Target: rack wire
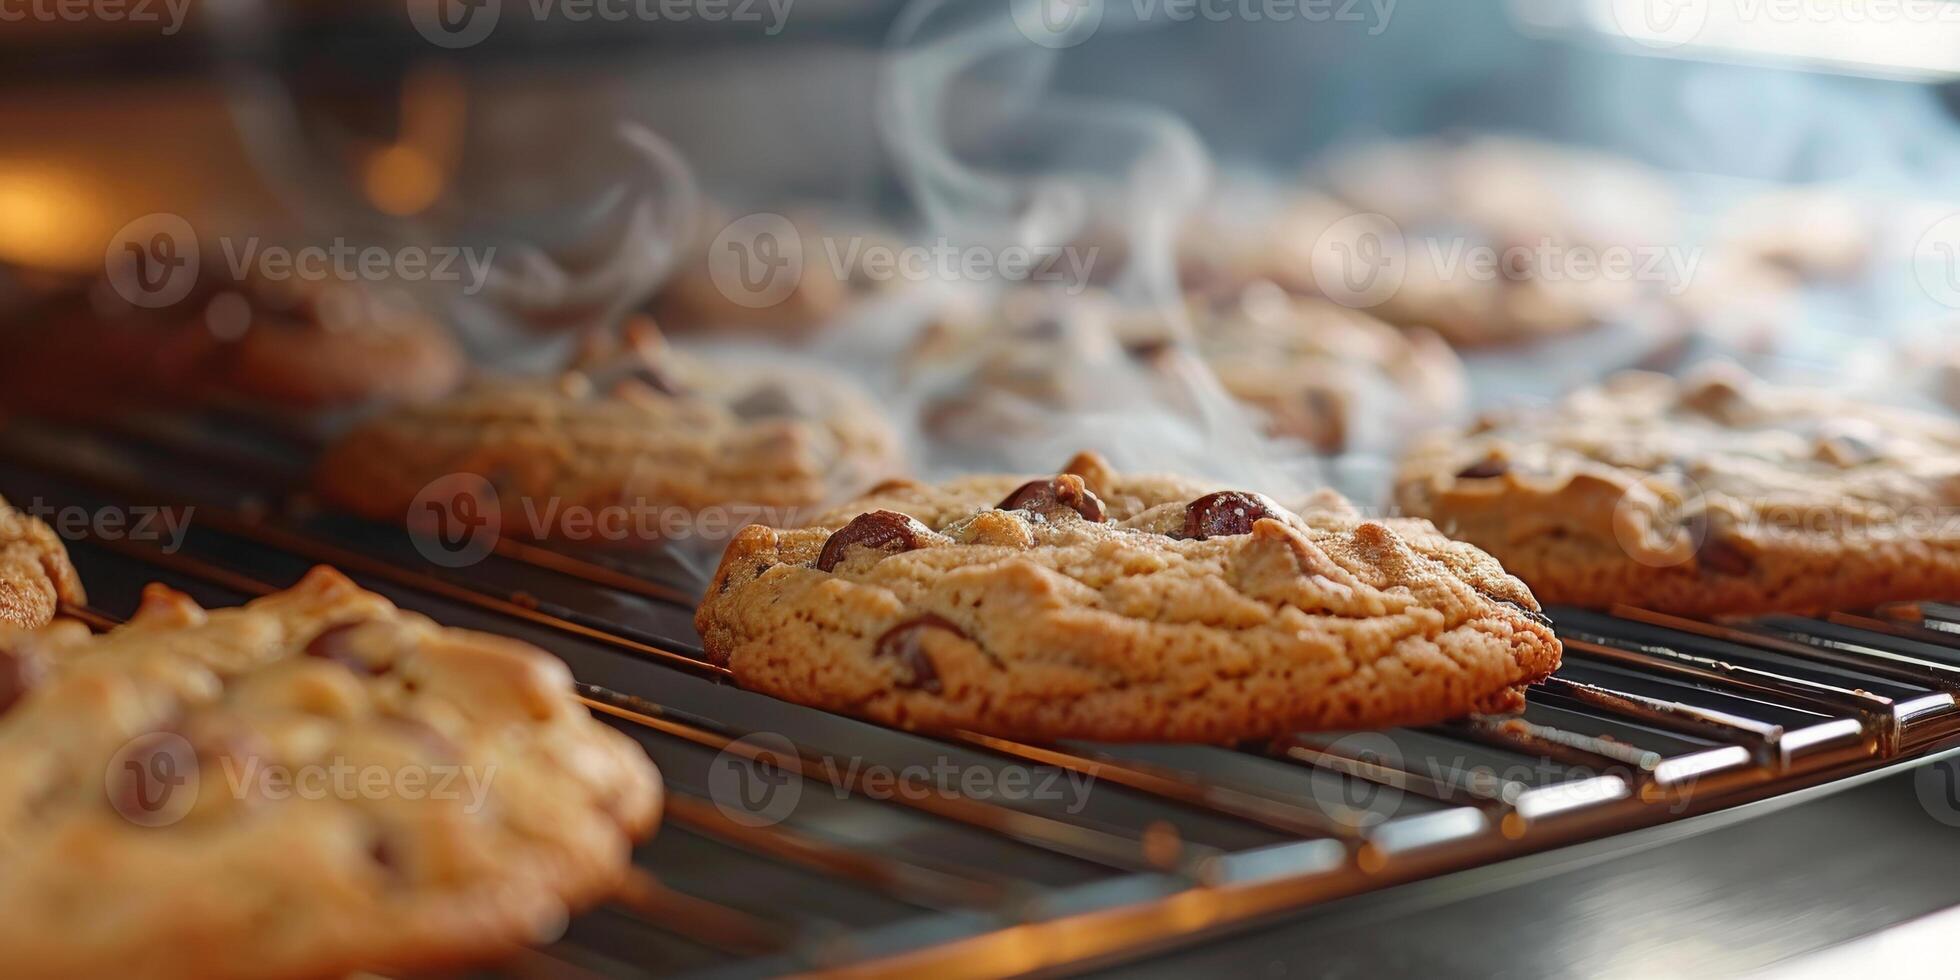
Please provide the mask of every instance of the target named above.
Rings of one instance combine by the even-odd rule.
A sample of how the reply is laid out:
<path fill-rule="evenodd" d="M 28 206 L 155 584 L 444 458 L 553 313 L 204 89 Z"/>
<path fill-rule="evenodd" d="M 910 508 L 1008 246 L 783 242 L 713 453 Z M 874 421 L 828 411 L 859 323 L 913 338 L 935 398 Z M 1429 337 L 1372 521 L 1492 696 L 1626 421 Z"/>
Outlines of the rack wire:
<path fill-rule="evenodd" d="M 644 744 L 670 784 L 666 829 L 638 853 L 635 874 L 615 901 L 575 919 L 561 938 L 496 967 L 502 975 L 528 977 L 744 976 L 796 971 L 1001 976 L 1120 960 L 1357 894 L 1772 797 L 1862 773 L 1960 743 L 1960 606 L 1931 602 L 1832 615 L 1714 624 L 1636 609 L 1551 611 L 1568 651 L 1560 673 L 1532 692 L 1524 715 L 1380 733 L 1313 733 L 1236 746 L 1035 744 L 969 732 L 933 739 L 743 692 L 701 654 L 686 576 L 659 557 L 593 554 L 504 539 L 482 563 L 454 570 L 428 565 L 403 533 L 318 511 L 303 494 L 310 446 L 276 430 L 245 431 L 227 421 L 171 420 L 83 428 L 17 420 L 0 432 L 0 489 L 18 504 L 194 508 L 182 546 L 105 534 L 72 542 L 96 604 L 67 611 L 102 630 L 132 610 L 142 583 L 160 579 L 213 603 L 237 602 L 288 585 L 314 563 L 331 563 L 372 588 L 448 623 L 524 637 L 566 659 L 588 707 Z M 796 788 L 794 805 L 777 812 L 732 797 L 715 768 Z"/>

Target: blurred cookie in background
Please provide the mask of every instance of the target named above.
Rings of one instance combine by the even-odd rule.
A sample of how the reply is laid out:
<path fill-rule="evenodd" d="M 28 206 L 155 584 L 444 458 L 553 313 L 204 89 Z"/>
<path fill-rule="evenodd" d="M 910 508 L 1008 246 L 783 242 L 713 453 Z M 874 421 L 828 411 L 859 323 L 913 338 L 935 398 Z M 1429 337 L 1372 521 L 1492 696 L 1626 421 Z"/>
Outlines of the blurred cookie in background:
<path fill-rule="evenodd" d="M 927 331 L 907 357 L 912 378 L 934 393 L 925 402 L 924 424 L 928 437 L 973 444 L 1041 429 L 1057 412 L 1120 411 L 1125 403 L 1172 405 L 1193 414 L 1208 378 L 1240 407 L 1250 410 L 1269 436 L 1297 441 L 1318 454 L 1393 448 L 1421 427 L 1447 422 L 1465 408 L 1468 386 L 1462 363 L 1441 339 L 1427 330 L 1402 330 L 1328 300 L 1290 295 L 1271 282 L 1258 281 L 1232 295 L 1193 299 L 1175 321 L 1166 312 L 1124 309 L 1109 294 L 1091 291 L 1075 298 L 1027 289 L 1001 298 L 996 306 L 945 318 Z"/>
<path fill-rule="evenodd" d="M 1679 240 L 1676 196 L 1661 175 L 1629 160 L 1583 149 L 1502 136 L 1357 144 L 1334 152 L 1315 168 L 1312 178 L 1333 197 L 1302 193 L 1278 217 L 1275 279 L 1292 290 L 1332 296 L 1398 325 L 1429 327 L 1460 348 L 1514 344 L 1583 331 L 1617 320 L 1637 318 L 1675 270 L 1665 261 Z M 1341 282 L 1320 281 L 1330 273 L 1344 276 Z"/>
<path fill-rule="evenodd" d="M 1875 221 L 1868 207 L 1854 196 L 1830 188 L 1788 187 L 1748 197 L 1718 218 L 1694 275 L 1672 302 L 1695 332 L 1742 353 L 1762 354 L 1777 350 L 1802 318 L 1801 295 L 1807 287 L 1854 282 L 1868 270 L 1876 240 Z"/>
<path fill-rule="evenodd" d="M 0 398 L 20 409 L 89 414 L 139 404 L 185 407 L 256 406 L 298 412 L 342 410 L 437 397 L 455 386 L 466 372 L 467 360 L 451 335 L 436 319 L 411 307 L 411 302 L 349 283 L 294 280 L 231 282 L 211 270 L 224 268 L 214 256 L 186 296 L 154 309 L 131 303 L 107 278 L 71 281 L 13 315 L 7 331 L 9 356 L 0 367 Z"/>
<path fill-rule="evenodd" d="M 1868 208 L 1856 198 L 1844 192 L 1818 187 L 1788 187 L 1745 199 L 1721 217 L 1711 246 L 1785 270 L 1801 282 L 1840 282 L 1854 279 L 1867 268 L 1875 243 L 1874 221 Z"/>
<path fill-rule="evenodd" d="M 850 307 L 917 273 L 900 265 L 901 242 L 882 228 L 809 209 L 736 215 L 727 207 L 715 207 L 698 223 L 696 237 L 645 309 L 670 332 L 728 332 L 760 334 L 782 339 L 805 337 L 831 324 Z"/>
<path fill-rule="evenodd" d="M 1466 409 L 1469 386 L 1462 362 L 1438 335 L 1424 328 L 1400 330 L 1366 313 L 1320 298 L 1293 296 L 1264 280 L 1223 301 L 1191 304 L 1190 315 L 1199 354 L 1231 396 L 1262 414 L 1271 435 L 1294 438 L 1325 454 L 1393 447 L 1419 428 L 1447 423 Z M 1139 338 L 1134 330 L 1127 343 L 1134 353 L 1164 355 L 1173 341 L 1169 335 Z"/>
<path fill-rule="evenodd" d="M 421 405 L 403 405 L 361 421 L 333 444 L 316 467 L 316 485 L 332 505 L 378 522 L 421 520 L 414 503 L 430 488 L 461 473 L 477 477 L 507 534 L 631 548 L 688 535 L 717 533 L 712 525 L 756 507 L 777 518 L 854 494 L 904 469 L 897 437 L 880 408 L 848 381 L 810 366 L 758 363 L 730 356 L 697 356 L 671 348 L 648 320 L 629 324 L 623 349 L 591 348 L 572 369 L 540 377 L 481 377 L 447 397 Z M 578 512 L 630 518 L 632 523 L 576 525 L 553 517 Z"/>

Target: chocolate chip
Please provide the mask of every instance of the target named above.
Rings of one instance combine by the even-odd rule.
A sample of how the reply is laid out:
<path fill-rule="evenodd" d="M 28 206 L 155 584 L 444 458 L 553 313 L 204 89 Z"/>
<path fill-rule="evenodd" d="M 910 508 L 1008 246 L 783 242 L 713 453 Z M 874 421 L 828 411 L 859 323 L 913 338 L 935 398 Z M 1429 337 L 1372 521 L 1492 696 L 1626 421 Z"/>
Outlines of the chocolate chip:
<path fill-rule="evenodd" d="M 641 364 L 633 369 L 627 376 L 666 396 L 679 398 L 688 394 L 688 390 L 668 373 L 649 364 Z"/>
<path fill-rule="evenodd" d="M 392 874 L 397 873 L 401 870 L 400 860 L 395 847 L 386 837 L 378 836 L 371 843 L 368 850 L 369 856 L 374 863 L 382 869 Z"/>
<path fill-rule="evenodd" d="M 741 419 L 750 421 L 771 418 L 799 418 L 806 414 L 800 408 L 791 392 L 777 384 L 764 384 L 746 393 L 729 407 Z"/>
<path fill-rule="evenodd" d="M 1469 480 L 1479 480 L 1500 478 L 1510 472 L 1511 467 L 1508 461 L 1487 458 L 1463 469 L 1456 474 L 1456 479 Z"/>
<path fill-rule="evenodd" d="M 1709 538 L 1704 541 L 1696 555 L 1696 561 L 1704 571 L 1735 577 L 1748 576 L 1755 567 L 1754 559 L 1734 544 L 1717 538 Z"/>
<path fill-rule="evenodd" d="M 1256 520 L 1278 516 L 1280 508 L 1261 494 L 1237 491 L 1221 491 L 1201 497 L 1187 505 L 1181 538 L 1203 540 L 1211 537 L 1250 534 Z"/>
<path fill-rule="evenodd" d="M 930 530 L 909 515 L 878 509 L 859 516 L 827 538 L 814 567 L 818 570 L 829 572 L 844 558 L 846 550 L 854 546 L 861 546 L 903 552 L 920 548 Z"/>
<path fill-rule="evenodd" d="M 1167 355 L 1173 348 L 1173 342 L 1167 338 L 1157 337 L 1126 341 L 1123 346 L 1127 354 L 1134 359 L 1142 361 L 1155 362 Z"/>
<path fill-rule="evenodd" d="M 1104 505 L 1079 476 L 1065 474 L 1050 479 L 1030 481 L 1016 489 L 995 507 L 999 510 L 1020 510 L 1047 515 L 1066 507 L 1090 522 L 1102 523 L 1106 521 L 1106 511 Z"/>
<path fill-rule="evenodd" d="M 0 647 L 0 714 L 4 714 L 27 695 L 37 684 L 42 676 L 38 661 L 23 653 Z"/>
<path fill-rule="evenodd" d="M 1541 612 L 1530 609 L 1517 601 L 1498 596 L 1481 590 L 1477 590 L 1479 595 L 1486 599 L 1496 603 L 1510 607 L 1523 616 L 1547 628 L 1553 628 L 1554 624 L 1551 618 Z"/>
<path fill-rule="evenodd" d="M 937 668 L 923 647 L 923 638 L 928 630 L 943 630 L 965 639 L 966 635 L 958 626 L 935 614 L 927 614 L 893 626 L 880 636 L 874 649 L 874 656 L 895 658 L 906 669 L 906 675 L 900 681 L 900 686 L 937 694 L 943 689 Z"/>
<path fill-rule="evenodd" d="M 314 636 L 304 649 L 304 655 L 337 662 L 356 672 L 376 675 L 384 673 L 389 669 L 384 665 L 375 665 L 359 655 L 351 639 L 352 632 L 364 624 L 364 620 L 331 625 Z"/>

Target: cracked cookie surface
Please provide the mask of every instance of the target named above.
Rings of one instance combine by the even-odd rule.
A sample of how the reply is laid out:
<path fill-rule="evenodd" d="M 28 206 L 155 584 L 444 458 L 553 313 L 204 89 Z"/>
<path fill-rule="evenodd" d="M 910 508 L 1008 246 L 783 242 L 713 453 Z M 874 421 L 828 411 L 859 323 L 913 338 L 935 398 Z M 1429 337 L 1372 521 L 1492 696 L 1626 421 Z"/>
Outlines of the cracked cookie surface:
<path fill-rule="evenodd" d="M 1856 609 L 1890 601 L 1960 598 L 1960 423 L 1931 415 L 1859 403 L 1825 392 L 1771 385 L 1728 365 L 1713 365 L 1684 380 L 1632 372 L 1570 396 L 1557 406 L 1492 416 L 1467 434 L 1441 435 L 1411 453 L 1401 467 L 1396 494 L 1400 507 L 1496 555 L 1547 603 L 1602 607 L 1623 603 L 1683 614 L 1709 615 Z"/>
<path fill-rule="evenodd" d="M 85 592 L 61 540 L 47 524 L 10 506 L 4 498 L 0 498 L 0 626 L 37 627 L 45 624 L 52 618 L 61 602 L 86 603 Z"/>
<path fill-rule="evenodd" d="M 38 631 L 0 630 L 0 755 L 10 760 L 0 778 L 0 929 L 8 976 L 190 978 L 337 976 L 356 970 L 410 970 L 476 961 L 552 935 L 575 908 L 604 898 L 626 872 L 632 839 L 652 831 L 662 802 L 659 775 L 637 743 L 597 721 L 577 702 L 564 664 L 522 641 L 438 626 L 320 567 L 292 588 L 236 608 L 205 611 L 184 595 L 152 585 L 130 623 L 99 636 L 66 619 Z"/>
<path fill-rule="evenodd" d="M 674 526 L 666 512 L 706 522 L 708 507 L 756 507 L 775 520 L 802 521 L 805 510 L 852 494 L 900 469 L 897 437 L 871 402 L 850 385 L 824 375 L 744 363 L 698 360 L 667 348 L 655 333 L 639 332 L 633 356 L 554 378 L 485 380 L 439 402 L 397 409 L 358 425 L 332 447 L 316 470 L 316 486 L 334 504 L 375 520 L 401 522 L 422 490 L 452 473 L 478 474 L 494 488 L 505 534 L 546 538 L 571 536 L 596 545 L 638 545 Z M 635 520 L 587 530 L 549 517 L 577 507 L 601 514 L 623 507 L 654 508 L 657 521 Z"/>
<path fill-rule="evenodd" d="M 1523 687 L 1556 669 L 1561 647 L 1529 592 L 1485 554 L 1442 536 L 1424 521 L 1363 519 L 1339 497 L 1324 492 L 1295 513 L 1261 496 L 1174 477 L 1126 476 L 1084 453 L 1053 477 L 975 476 L 935 486 L 895 484 L 799 529 L 746 528 L 729 548 L 696 619 L 708 651 L 747 688 L 897 726 L 927 730 L 967 729 L 1009 737 L 1221 742 L 1304 730 L 1422 723 L 1519 706 Z"/>

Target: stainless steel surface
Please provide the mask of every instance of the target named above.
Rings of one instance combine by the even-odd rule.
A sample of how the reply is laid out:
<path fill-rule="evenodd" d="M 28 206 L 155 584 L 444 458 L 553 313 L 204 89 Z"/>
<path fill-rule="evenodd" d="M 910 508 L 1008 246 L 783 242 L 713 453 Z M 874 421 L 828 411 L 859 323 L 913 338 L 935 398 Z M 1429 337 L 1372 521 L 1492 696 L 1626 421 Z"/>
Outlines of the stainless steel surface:
<path fill-rule="evenodd" d="M 1498 881 L 1528 857 L 1564 861 L 1588 840 L 1601 861 L 1626 861 L 1643 833 L 1749 834 L 1729 821 L 1960 743 L 1960 610 L 1930 603 L 1820 621 L 1782 618 L 1741 627 L 1682 621 L 1634 610 L 1553 613 L 1569 643 L 1568 663 L 1517 721 L 1472 720 L 1417 730 L 1306 735 L 1232 747 L 1029 744 L 974 734 L 928 739 L 742 692 L 702 657 L 691 623 L 690 577 L 662 558 L 570 553 L 506 540 L 483 562 L 457 570 L 429 566 L 401 532 L 319 512 L 302 493 L 312 445 L 295 432 L 249 431 L 229 419 L 161 421 L 88 430 L 17 421 L 0 431 L 0 491 L 14 501 L 94 508 L 169 505 L 194 508 L 180 551 L 112 536 L 73 541 L 94 605 L 77 613 L 104 627 L 132 611 L 142 582 L 161 579 L 211 603 L 233 603 L 291 582 L 312 563 L 333 563 L 374 589 L 446 622 L 524 636 L 567 660 L 589 706 L 647 746 L 674 791 L 667 828 L 639 853 L 641 872 L 620 900 L 575 921 L 564 938 L 504 968 L 521 976 L 747 975 L 805 968 L 995 976 L 1129 959 L 1321 905 L 1306 930 L 1360 901 L 1410 895 L 1405 883 L 1456 873 L 1415 893 L 1432 903 L 1481 874 Z M 782 822 L 759 821 L 711 786 L 717 758 L 796 780 L 802 794 Z M 974 792 L 933 775 L 947 770 L 1078 787 L 1076 794 Z M 1557 893 L 1523 889 L 1522 910 Z M 1817 865 L 1825 855 L 1789 853 L 1793 866 Z M 1486 928 L 1523 930 L 1534 920 L 1507 919 Z M 1584 909 L 1605 899 L 1567 896 Z"/>

